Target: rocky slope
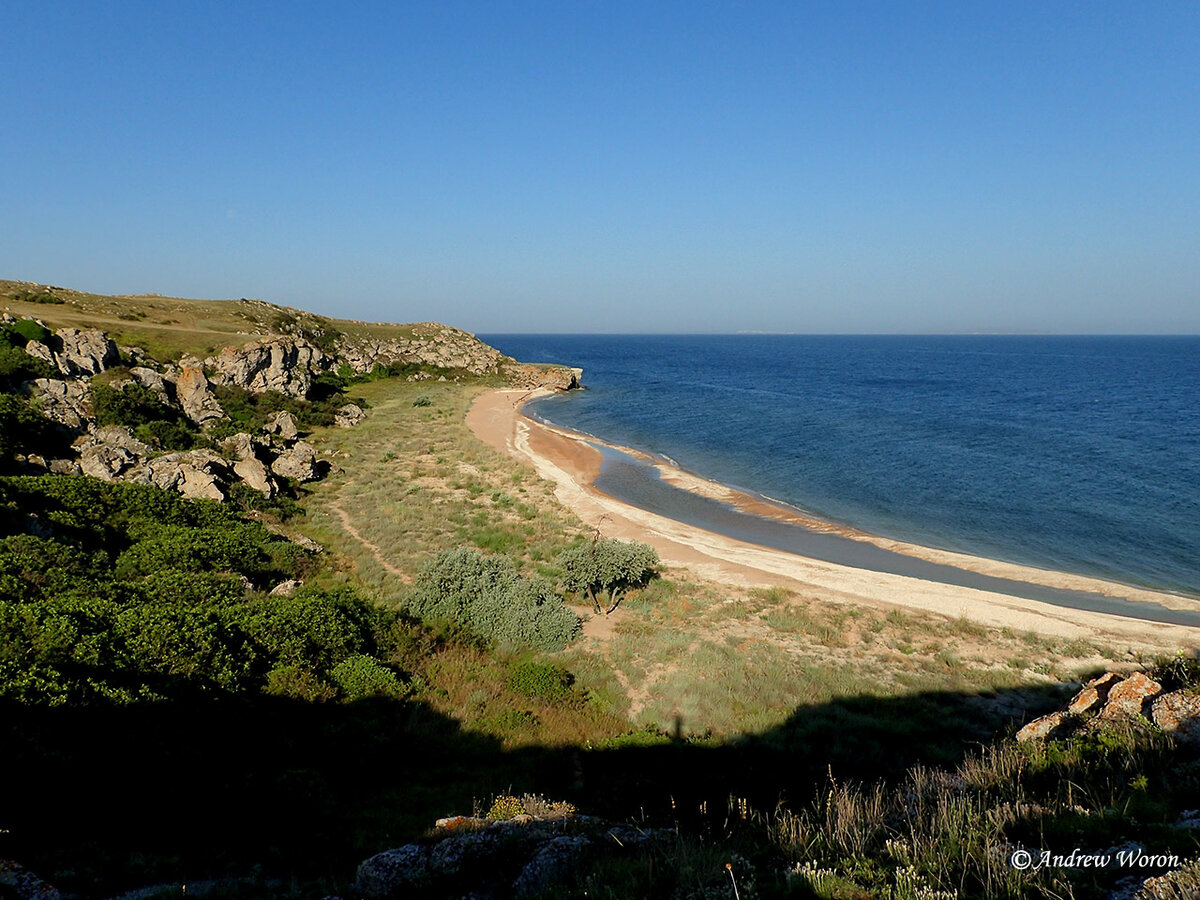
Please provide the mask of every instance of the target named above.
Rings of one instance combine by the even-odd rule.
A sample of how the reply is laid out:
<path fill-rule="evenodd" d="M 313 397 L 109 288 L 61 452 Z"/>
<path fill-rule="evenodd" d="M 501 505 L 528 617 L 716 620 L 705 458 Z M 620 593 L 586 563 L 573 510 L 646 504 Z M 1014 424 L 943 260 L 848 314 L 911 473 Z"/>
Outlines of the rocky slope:
<path fill-rule="evenodd" d="M 229 418 L 214 389 L 226 385 L 258 396 L 271 392 L 300 401 L 309 398 L 318 379 L 331 374 L 347 379 L 370 374 L 394 374 L 411 380 L 455 380 L 470 376 L 495 376 L 521 388 L 571 389 L 578 386 L 580 370 L 522 365 L 459 329 L 431 324 L 412 326 L 408 336 L 383 338 L 304 330 L 300 335 L 276 335 L 228 347 L 205 359 L 184 355 L 173 363 L 159 364 L 138 347 L 120 347 L 106 332 L 63 327 L 43 340 L 28 340 L 24 353 L 45 363 L 54 374 L 28 382 L 22 388 L 43 414 L 73 437 L 73 455 L 50 459 L 32 455 L 20 460 L 29 468 L 155 485 L 192 498 L 224 499 L 234 484 L 241 483 L 269 498 L 280 492 L 285 481 L 306 482 L 319 479 L 332 468 L 302 436 L 292 415 L 281 411 L 260 430 L 230 434 Z M 107 373 L 106 388 L 123 392 L 133 385 L 214 437 L 211 448 L 162 453 L 121 425 L 99 425 L 95 412 L 93 379 Z M 363 410 L 348 402 L 337 411 L 333 424 L 350 428 L 365 417 Z M 0 323 L 11 326 L 19 320 L 5 312 Z"/>

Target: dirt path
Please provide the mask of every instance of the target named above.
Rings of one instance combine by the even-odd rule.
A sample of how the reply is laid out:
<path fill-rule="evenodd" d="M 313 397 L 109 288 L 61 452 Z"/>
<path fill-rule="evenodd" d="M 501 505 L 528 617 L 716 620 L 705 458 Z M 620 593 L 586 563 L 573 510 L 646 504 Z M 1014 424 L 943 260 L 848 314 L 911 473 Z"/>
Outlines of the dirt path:
<path fill-rule="evenodd" d="M 329 506 L 338 517 L 344 530 L 352 537 L 368 549 L 379 564 L 390 574 L 398 578 L 405 583 L 411 584 L 413 580 L 411 576 L 396 567 L 385 558 L 380 548 L 361 534 L 354 526 L 348 513 L 337 503 L 333 501 Z"/>

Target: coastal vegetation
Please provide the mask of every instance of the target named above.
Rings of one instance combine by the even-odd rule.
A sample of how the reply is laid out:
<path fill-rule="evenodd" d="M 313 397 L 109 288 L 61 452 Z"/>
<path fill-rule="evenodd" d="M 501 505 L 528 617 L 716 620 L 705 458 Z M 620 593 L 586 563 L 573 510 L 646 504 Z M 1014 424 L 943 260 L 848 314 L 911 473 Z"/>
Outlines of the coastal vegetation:
<path fill-rule="evenodd" d="M 1085 898 L 1106 896 L 1121 878 L 1160 871 L 1012 867 L 1014 850 L 1137 846 L 1150 855 L 1178 854 L 1183 897 L 1200 851 L 1185 814 L 1200 806 L 1200 766 L 1194 748 L 1151 727 L 1123 725 L 1018 745 L 1011 736 L 1022 720 L 1062 705 L 1069 682 L 1105 669 L 1151 663 L 1134 648 L 993 629 L 962 619 L 859 607 L 786 589 L 720 584 L 662 564 L 648 546 L 602 539 L 574 518 L 535 472 L 475 439 L 463 422 L 471 401 L 503 380 L 414 364 L 323 376 L 307 398 L 216 385 L 228 421 L 201 427 L 114 369 L 92 379 L 94 414 L 166 450 L 256 431 L 286 411 L 331 464 L 327 480 L 286 486 L 283 499 L 238 490 L 225 503 L 75 474 L 31 474 L 22 460 L 59 436 L 21 386 L 51 371 L 22 348 L 46 330 L 27 317 L 4 328 L 0 365 L 0 751 L 12 779 L 0 817 L 0 857 L 15 858 L 77 896 L 109 896 L 147 885 L 230 878 L 225 896 L 348 894 L 357 862 L 385 849 L 424 839 L 437 817 L 478 812 L 483 820 L 545 814 L 571 836 L 582 812 L 659 836 L 636 845 L 594 842 L 537 897 Z M 155 298 L 122 302 L 54 289 L 57 304 L 33 300 L 10 292 L 13 309 L 36 303 L 49 328 L 118 320 L 141 336 L 148 359 L 200 352 L 235 329 L 218 306 Z M 360 326 L 247 303 L 259 326 L 332 341 Z M 1195 663 L 1179 657 L 1157 672 L 1165 685 L 1200 692 Z M 334 412 L 350 400 L 369 412 L 360 425 L 334 427 Z"/>

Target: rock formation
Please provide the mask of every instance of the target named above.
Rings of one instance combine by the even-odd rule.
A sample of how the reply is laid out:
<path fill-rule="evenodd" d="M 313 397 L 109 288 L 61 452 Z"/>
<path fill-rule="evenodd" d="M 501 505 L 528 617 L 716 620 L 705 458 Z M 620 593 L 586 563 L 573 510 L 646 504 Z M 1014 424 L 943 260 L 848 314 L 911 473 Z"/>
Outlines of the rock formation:
<path fill-rule="evenodd" d="M 52 364 L 64 375 L 71 377 L 92 376 L 120 363 L 120 354 L 115 343 L 101 331 L 87 331 L 71 328 L 62 328 L 45 342 L 31 341 L 24 347 L 27 353 Z"/>
<path fill-rule="evenodd" d="M 1125 677 L 1110 672 L 1088 681 L 1063 710 L 1055 711 L 1031 721 L 1017 732 L 1016 739 L 1023 742 L 1065 735 L 1075 730 L 1093 731 L 1116 723 L 1126 723 L 1141 726 L 1155 725 L 1163 731 L 1175 734 L 1180 740 L 1200 742 L 1200 697 L 1193 692 L 1182 690 L 1163 693 L 1162 685 L 1141 671 Z"/>
<path fill-rule="evenodd" d="M 180 371 L 175 383 L 175 391 L 180 405 L 187 417 L 201 426 L 207 422 L 225 417 L 225 413 L 210 388 L 209 382 L 201 367 L 197 365 L 184 365 Z"/>
<path fill-rule="evenodd" d="M 274 391 L 293 398 L 307 398 L 314 376 L 330 368 L 334 359 L 302 339 L 279 338 L 261 342 L 252 342 L 238 348 L 226 347 L 218 356 L 208 359 L 205 364 L 213 371 L 213 380 L 219 384 L 232 384 L 254 393 Z"/>

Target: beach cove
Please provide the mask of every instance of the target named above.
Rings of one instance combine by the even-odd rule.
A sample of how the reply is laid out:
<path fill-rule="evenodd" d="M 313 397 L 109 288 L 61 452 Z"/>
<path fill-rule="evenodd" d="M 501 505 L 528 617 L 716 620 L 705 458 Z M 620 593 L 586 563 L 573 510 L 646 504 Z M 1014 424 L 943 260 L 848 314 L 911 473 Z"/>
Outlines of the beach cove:
<path fill-rule="evenodd" d="M 1200 645 L 1200 627 L 1191 624 L 1200 613 L 1200 602 L 1185 597 L 1124 585 L 1101 579 L 1031 567 L 882 538 L 806 516 L 796 510 L 697 476 L 649 455 L 536 420 L 523 413 L 523 407 L 545 393 L 499 389 L 479 396 L 466 418 L 469 428 L 488 444 L 530 462 L 541 476 L 554 484 L 556 497 L 584 522 L 604 535 L 653 545 L 668 565 L 684 567 L 703 577 L 732 584 L 781 586 L 826 600 L 879 607 L 898 607 L 970 620 L 984 625 L 1062 637 L 1092 637 L 1162 648 L 1189 649 Z M 709 529 L 632 505 L 601 489 L 621 469 L 650 468 L 662 483 L 705 504 L 714 504 L 762 524 L 763 534 L 803 530 L 816 537 L 835 537 L 860 548 L 854 565 L 815 558 Z M 946 583 L 951 571 L 959 583 Z M 1075 605 L 1062 605 L 1070 598 L 1081 601 Z"/>

